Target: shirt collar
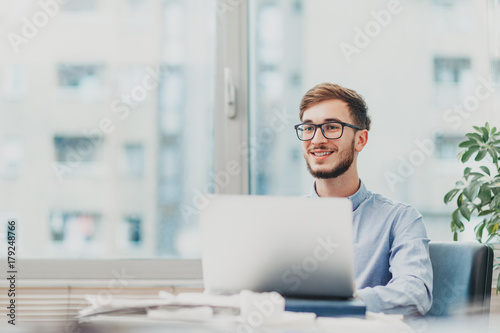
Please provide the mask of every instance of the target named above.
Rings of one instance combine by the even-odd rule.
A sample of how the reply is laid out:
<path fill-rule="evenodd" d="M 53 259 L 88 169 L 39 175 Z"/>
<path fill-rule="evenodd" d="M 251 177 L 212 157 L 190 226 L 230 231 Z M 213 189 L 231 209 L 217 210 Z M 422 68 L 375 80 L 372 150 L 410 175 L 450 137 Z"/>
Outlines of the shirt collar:
<path fill-rule="evenodd" d="M 347 198 L 352 201 L 353 207 L 353 211 L 355 211 L 359 206 L 366 198 L 368 195 L 368 190 L 367 190 L 365 185 L 364 184 L 360 178 L 360 186 L 358 190 L 352 195 Z M 319 195 L 317 194 L 316 187 L 316 182 L 313 183 L 313 188 L 312 192 L 310 196 L 312 198 L 319 198 Z"/>

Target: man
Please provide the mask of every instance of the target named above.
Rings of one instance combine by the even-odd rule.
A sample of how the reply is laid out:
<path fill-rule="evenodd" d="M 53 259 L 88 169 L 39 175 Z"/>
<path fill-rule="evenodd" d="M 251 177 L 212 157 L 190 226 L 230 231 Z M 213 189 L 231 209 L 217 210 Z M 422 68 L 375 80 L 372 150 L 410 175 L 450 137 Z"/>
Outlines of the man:
<path fill-rule="evenodd" d="M 295 126 L 298 137 L 302 142 L 302 149 L 309 171 L 316 178 L 311 197 L 348 197 L 353 203 L 354 253 L 354 269 L 357 294 L 367 304 L 367 311 L 404 314 L 406 316 L 422 316 L 430 309 L 432 301 L 432 269 L 428 252 L 428 240 L 421 215 L 412 207 L 405 204 L 394 202 L 381 195 L 370 192 L 359 178 L 357 168 L 357 156 L 368 142 L 368 131 L 370 127 L 370 119 L 367 114 L 367 107 L 363 98 L 354 91 L 334 84 L 324 83 L 311 88 L 303 97 L 300 107 L 300 119 L 302 123 Z"/>

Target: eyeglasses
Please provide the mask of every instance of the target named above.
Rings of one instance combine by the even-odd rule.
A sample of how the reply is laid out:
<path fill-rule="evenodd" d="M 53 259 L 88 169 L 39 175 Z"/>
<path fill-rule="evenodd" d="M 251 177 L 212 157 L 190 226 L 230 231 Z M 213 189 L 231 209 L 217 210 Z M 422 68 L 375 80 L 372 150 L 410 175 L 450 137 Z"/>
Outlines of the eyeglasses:
<path fill-rule="evenodd" d="M 343 135 L 343 131 L 345 126 L 358 130 L 364 130 L 361 128 L 347 123 L 341 122 L 325 122 L 327 123 L 319 124 L 305 123 L 296 125 L 294 126 L 296 130 L 297 136 L 301 141 L 308 141 L 313 139 L 315 135 L 317 128 L 320 128 L 324 137 L 327 139 L 338 139 Z"/>

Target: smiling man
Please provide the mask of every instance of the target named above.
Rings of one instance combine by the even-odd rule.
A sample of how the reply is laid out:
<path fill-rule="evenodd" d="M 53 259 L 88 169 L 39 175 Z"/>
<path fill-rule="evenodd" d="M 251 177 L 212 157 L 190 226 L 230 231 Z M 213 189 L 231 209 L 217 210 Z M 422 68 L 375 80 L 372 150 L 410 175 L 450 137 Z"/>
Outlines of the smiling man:
<path fill-rule="evenodd" d="M 334 84 L 322 83 L 309 90 L 303 97 L 300 107 L 300 116 L 301 124 L 295 126 L 298 138 L 302 141 L 302 148 L 308 169 L 315 179 L 311 197 L 348 197 L 353 205 L 354 257 L 354 270 L 358 296 L 364 300 L 368 311 L 403 314 L 410 317 L 423 315 L 430 309 L 432 301 L 432 269 L 428 252 L 428 240 L 421 215 L 411 206 L 393 201 L 381 195 L 370 192 L 359 178 L 357 168 L 357 157 L 368 142 L 368 132 L 370 125 L 366 104 L 362 97 L 354 91 Z"/>

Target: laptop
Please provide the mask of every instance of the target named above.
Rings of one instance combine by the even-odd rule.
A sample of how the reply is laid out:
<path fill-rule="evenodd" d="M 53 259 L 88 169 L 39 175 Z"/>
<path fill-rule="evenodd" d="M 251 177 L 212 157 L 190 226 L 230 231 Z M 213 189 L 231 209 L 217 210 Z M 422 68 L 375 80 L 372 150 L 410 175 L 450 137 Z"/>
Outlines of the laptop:
<path fill-rule="evenodd" d="M 352 211 L 352 203 L 346 198 L 320 198 L 232 195 L 213 195 L 207 204 L 199 208 L 202 243 L 202 265 L 205 290 L 210 293 L 233 294 L 245 289 L 257 292 L 276 291 L 287 297 L 337 299 L 351 298 L 354 294 Z"/>

